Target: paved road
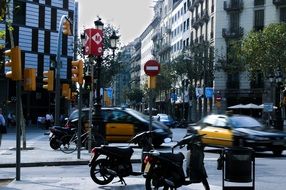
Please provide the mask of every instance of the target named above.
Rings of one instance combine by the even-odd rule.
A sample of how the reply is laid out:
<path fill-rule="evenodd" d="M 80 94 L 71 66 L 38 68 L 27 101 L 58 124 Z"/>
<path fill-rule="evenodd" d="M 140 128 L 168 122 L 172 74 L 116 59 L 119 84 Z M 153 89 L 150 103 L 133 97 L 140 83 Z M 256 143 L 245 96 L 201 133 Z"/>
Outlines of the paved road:
<path fill-rule="evenodd" d="M 15 163 L 16 157 L 15 144 L 15 133 L 12 131 L 8 131 L 8 134 L 3 137 L 2 146 L 0 147 L 0 189 L 15 190 L 19 189 L 23 190 L 28 189 L 47 189 L 51 190 L 58 189 L 117 189 L 144 189 L 144 178 L 140 177 L 129 177 L 125 178 L 128 186 L 124 187 L 118 183 L 101 186 L 96 185 L 89 177 L 89 169 L 87 165 L 90 155 L 86 150 L 81 150 L 81 158 L 77 160 L 77 152 L 70 154 L 65 154 L 60 151 L 50 149 L 48 141 L 48 135 L 44 135 L 47 131 L 35 128 L 27 130 L 27 146 L 29 149 L 21 151 L 21 160 L 22 166 L 39 166 L 37 167 L 21 167 L 21 181 L 15 181 Z M 285 165 L 286 156 L 284 151 L 283 157 L 273 157 L 269 151 L 265 153 L 256 155 L 256 189 L 261 190 L 266 190 L 273 189 L 282 190 L 286 186 L 285 177 L 286 166 Z M 222 175 L 221 171 L 216 170 L 216 162 L 218 155 L 211 150 L 205 154 L 205 162 L 212 190 L 221 189 L 222 183 Z M 185 129 L 174 129 L 174 140 L 180 139 L 185 133 Z M 134 147 L 135 153 L 132 160 L 139 160 L 141 151 L 138 147 Z M 194 189 L 199 190 L 204 188 L 199 184 L 194 184 L 182 189 Z M 1 181 L 9 178 L 14 180 L 5 187 L 1 186 Z M 170 144 L 165 144 L 159 151 L 166 151 L 170 149 Z M 116 146 L 126 146 L 126 144 L 113 144 Z M 83 166 L 71 166 L 81 164 Z M 45 167 L 47 166 L 59 166 L 57 167 Z"/>

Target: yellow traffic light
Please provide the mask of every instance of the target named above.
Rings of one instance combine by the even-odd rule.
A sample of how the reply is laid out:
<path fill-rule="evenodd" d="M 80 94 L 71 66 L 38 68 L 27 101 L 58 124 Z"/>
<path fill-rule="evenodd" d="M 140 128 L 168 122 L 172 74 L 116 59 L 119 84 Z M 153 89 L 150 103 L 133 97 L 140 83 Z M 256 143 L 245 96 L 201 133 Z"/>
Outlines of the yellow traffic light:
<path fill-rule="evenodd" d="M 153 77 L 149 76 L 148 77 L 148 88 L 153 89 L 157 88 L 156 87 L 156 76 L 151 76 Z"/>
<path fill-rule="evenodd" d="M 65 83 L 63 84 L 62 85 L 62 96 L 66 97 L 65 98 L 69 97 L 69 90 L 70 92 L 69 84 Z"/>
<path fill-rule="evenodd" d="M 9 71 L 6 73 L 6 77 L 16 81 L 22 80 L 22 72 L 21 55 L 21 51 L 19 47 L 15 47 L 8 50 L 7 50 L 3 53 L 5 53 L 5 56 L 10 57 L 10 60 L 5 63 L 6 68 L 7 67 L 11 67 L 11 71 Z"/>
<path fill-rule="evenodd" d="M 27 91 L 35 91 L 36 89 L 36 69 L 32 68 L 25 68 L 24 71 L 24 90 Z"/>
<path fill-rule="evenodd" d="M 64 35 L 69 35 L 67 36 L 72 35 L 71 25 L 71 21 L 70 23 L 69 19 L 66 18 L 63 22 L 63 27 L 62 25 L 63 29 L 62 31 Z"/>
<path fill-rule="evenodd" d="M 49 91 L 53 91 L 54 87 L 54 71 L 52 70 L 48 70 L 50 71 L 44 71 L 43 74 L 43 82 L 47 84 L 43 85 L 43 88 Z"/>
<path fill-rule="evenodd" d="M 80 84 L 83 84 L 83 62 L 82 60 L 78 60 L 76 61 L 72 61 L 72 81 L 77 82 Z"/>

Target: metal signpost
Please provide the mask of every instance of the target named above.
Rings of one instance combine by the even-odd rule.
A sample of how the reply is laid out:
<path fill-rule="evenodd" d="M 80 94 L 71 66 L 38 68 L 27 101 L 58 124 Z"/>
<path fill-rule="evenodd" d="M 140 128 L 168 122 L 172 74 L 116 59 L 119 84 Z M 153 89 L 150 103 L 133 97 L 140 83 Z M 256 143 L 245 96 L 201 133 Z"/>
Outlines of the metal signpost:
<path fill-rule="evenodd" d="M 154 87 L 155 89 L 156 75 L 158 75 L 160 71 L 160 64 L 155 60 L 150 60 L 145 63 L 144 68 L 145 74 L 149 76 L 149 86 L 148 84 L 149 90 L 149 106 L 148 104 L 149 110 L 149 130 L 151 133 L 152 129 L 152 90 Z M 152 144 L 152 139 L 150 135 L 150 141 Z"/>

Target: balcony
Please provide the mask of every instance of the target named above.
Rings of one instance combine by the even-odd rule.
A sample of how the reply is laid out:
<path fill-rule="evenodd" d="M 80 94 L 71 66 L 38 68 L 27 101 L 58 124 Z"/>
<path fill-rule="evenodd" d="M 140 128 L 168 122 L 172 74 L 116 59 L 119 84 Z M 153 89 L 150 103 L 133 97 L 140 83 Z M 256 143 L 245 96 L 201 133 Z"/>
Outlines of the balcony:
<path fill-rule="evenodd" d="M 241 0 L 231 0 L 230 2 L 224 1 L 224 10 L 228 12 L 239 11 L 241 11 L 243 8 L 243 1 Z"/>
<path fill-rule="evenodd" d="M 159 39 L 161 35 L 162 34 L 158 31 L 155 31 L 152 36 L 151 38 L 153 42 L 154 41 L 155 41 Z"/>
<path fill-rule="evenodd" d="M 201 2 L 202 4 L 204 0 L 194 0 L 191 4 L 191 1 L 189 7 L 188 6 L 189 11 L 193 12 L 195 7 L 198 7 Z"/>
<path fill-rule="evenodd" d="M 162 45 L 158 53 L 160 55 L 164 54 L 166 52 L 170 51 L 172 47 L 171 47 L 170 43 L 166 43 L 162 44 Z"/>
<path fill-rule="evenodd" d="M 222 36 L 226 39 L 230 39 L 241 38 L 244 34 L 243 28 L 241 27 L 240 27 L 236 29 L 229 29 L 223 28 L 222 31 Z"/>
<path fill-rule="evenodd" d="M 286 0 L 273 0 L 273 4 L 276 6 L 279 6 L 286 5 Z"/>

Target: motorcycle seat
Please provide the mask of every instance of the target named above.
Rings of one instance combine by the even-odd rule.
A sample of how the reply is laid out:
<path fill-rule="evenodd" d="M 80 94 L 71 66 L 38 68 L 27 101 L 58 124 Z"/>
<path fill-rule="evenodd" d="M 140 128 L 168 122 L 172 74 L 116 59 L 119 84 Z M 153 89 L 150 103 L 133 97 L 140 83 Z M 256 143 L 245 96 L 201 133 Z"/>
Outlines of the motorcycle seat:
<path fill-rule="evenodd" d="M 184 158 L 185 158 L 183 154 L 184 153 L 178 152 L 180 153 L 160 153 L 160 156 L 169 160 L 176 163 L 181 163 L 179 164 L 183 163 Z"/>
<path fill-rule="evenodd" d="M 102 148 L 109 152 L 110 153 L 114 154 L 120 157 L 126 157 L 130 158 L 134 151 L 131 147 L 117 147 L 103 146 Z"/>

